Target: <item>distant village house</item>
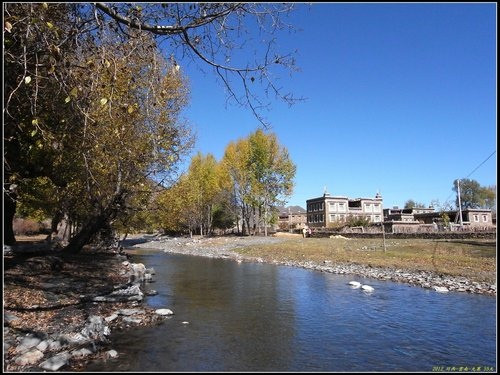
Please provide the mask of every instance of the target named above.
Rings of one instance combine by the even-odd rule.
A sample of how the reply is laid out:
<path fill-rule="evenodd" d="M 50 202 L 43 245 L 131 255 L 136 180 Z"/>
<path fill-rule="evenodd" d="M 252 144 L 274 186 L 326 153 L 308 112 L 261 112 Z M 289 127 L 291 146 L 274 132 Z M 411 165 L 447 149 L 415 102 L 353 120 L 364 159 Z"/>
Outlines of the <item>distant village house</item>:
<path fill-rule="evenodd" d="M 295 230 L 302 229 L 307 226 L 307 217 L 306 210 L 299 206 L 291 206 L 289 207 L 278 207 L 279 213 L 279 221 L 278 219 L 279 230 L 291 232 Z"/>
<path fill-rule="evenodd" d="M 355 218 L 364 219 L 371 223 L 381 223 L 383 220 L 383 198 L 378 192 L 374 198 L 360 198 L 352 199 L 342 196 L 333 196 L 325 192 L 323 196 L 317 198 L 306 200 L 307 212 L 307 225 L 311 227 L 328 227 L 332 224 L 338 223 L 347 222 L 349 217 Z"/>

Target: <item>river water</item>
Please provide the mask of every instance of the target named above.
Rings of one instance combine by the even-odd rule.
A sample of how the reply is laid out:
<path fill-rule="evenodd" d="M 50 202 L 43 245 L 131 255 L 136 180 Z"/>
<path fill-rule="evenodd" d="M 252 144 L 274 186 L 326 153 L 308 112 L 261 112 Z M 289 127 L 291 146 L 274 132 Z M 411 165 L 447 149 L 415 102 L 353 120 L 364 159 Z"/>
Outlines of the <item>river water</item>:
<path fill-rule="evenodd" d="M 90 364 L 85 371 L 120 372 L 214 372 L 233 371 L 340 372 L 344 371 L 361 372 L 375 371 L 408 372 L 457 371 L 496 371 L 496 298 L 462 293 L 438 293 L 432 290 L 391 282 L 318 272 L 299 268 L 257 263 L 239 263 L 229 260 L 170 254 L 141 249 L 132 261 L 155 269 L 154 282 L 145 286 L 157 291 L 159 295 L 146 297 L 145 303 L 156 308 L 169 308 L 175 313 L 159 326 L 112 333 L 113 348 L 119 352 L 119 358 Z M 348 283 L 351 279 L 375 287 L 372 293 L 352 288 Z"/>

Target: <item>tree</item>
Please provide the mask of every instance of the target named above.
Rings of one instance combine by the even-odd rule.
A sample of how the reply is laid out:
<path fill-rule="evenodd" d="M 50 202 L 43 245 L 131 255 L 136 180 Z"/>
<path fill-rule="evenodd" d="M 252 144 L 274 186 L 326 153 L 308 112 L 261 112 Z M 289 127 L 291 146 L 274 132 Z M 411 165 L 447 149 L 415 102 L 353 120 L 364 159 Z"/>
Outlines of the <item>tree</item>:
<path fill-rule="evenodd" d="M 220 228 L 224 229 L 233 225 L 230 211 L 229 179 L 225 174 L 224 170 L 212 154 L 203 155 L 199 152 L 192 158 L 188 169 L 174 185 L 161 193 L 157 201 L 160 226 L 168 231 L 178 232 L 185 228 L 192 234 L 198 227 L 200 235 L 211 233 L 215 224 Z"/>
<path fill-rule="evenodd" d="M 65 65 L 48 65 L 45 74 L 36 74 L 40 68 L 34 62 L 33 73 L 26 66 L 17 76 L 25 77 L 17 87 L 12 90 L 7 100 L 8 120 L 6 126 L 11 137 L 3 163 L 9 167 L 9 182 L 47 175 L 60 190 L 59 194 L 64 197 L 59 208 L 68 219 L 78 224 L 79 230 L 67 246 L 67 251 L 78 251 L 103 228 L 108 226 L 124 211 L 134 195 L 151 175 L 167 177 L 192 144 L 192 138 L 188 127 L 179 120 L 179 113 L 187 102 L 188 92 L 184 78 L 159 55 L 156 43 L 148 33 L 132 32 L 118 44 L 109 28 L 104 25 L 95 33 L 100 38 L 97 44 L 93 35 L 77 40 L 65 57 Z M 35 41 L 22 36 L 19 42 L 24 42 L 21 61 L 40 61 L 44 55 L 36 49 L 41 39 L 49 52 L 55 45 L 46 43 L 41 25 L 47 24 L 50 29 L 61 30 L 46 18 L 39 24 L 40 32 Z M 20 51 L 14 47 L 18 41 L 13 37 L 9 66 L 14 74 L 20 70 L 14 59 Z M 22 111 L 13 106 L 14 102 L 21 102 L 26 95 L 31 104 Z M 30 73 L 33 77 L 33 90 L 20 90 Z M 22 8 L 30 17 L 34 17 L 34 7 Z M 18 37 L 17 23 L 13 23 L 11 33 Z M 63 32 L 58 31 L 54 43 L 65 36 Z M 19 17 L 17 13 L 9 18 L 14 21 Z M 26 135 L 26 123 L 32 128 Z M 69 8 L 60 8 L 62 15 Z M 20 149 L 19 157 L 13 152 Z"/>
<path fill-rule="evenodd" d="M 250 135 L 248 139 L 250 146 L 250 153 L 247 165 L 253 176 L 253 193 L 255 201 L 259 209 L 259 218 L 263 220 L 265 235 L 267 235 L 267 226 L 270 222 L 272 218 L 269 213 L 273 207 L 286 204 L 286 199 L 290 196 L 293 190 L 293 180 L 296 171 L 296 167 L 291 160 L 289 156 L 288 150 L 280 145 L 275 134 L 271 133 L 267 134 L 260 129 Z"/>
<path fill-rule="evenodd" d="M 23 3 L 13 3 L 4 5 L 4 182 L 4 244 L 15 244 L 15 239 L 12 229 L 12 220 L 16 211 L 19 188 L 27 185 L 27 180 L 48 177 L 54 186 L 64 186 L 67 182 L 65 170 L 61 167 L 67 159 L 60 157 L 67 139 L 65 136 L 71 134 L 79 120 L 78 114 L 73 105 L 63 106 L 66 95 L 64 84 L 67 80 L 69 70 L 66 66 L 75 50 L 76 42 L 74 30 L 78 30 L 70 14 L 74 8 L 74 4 L 56 4 L 50 5 Z"/>
<path fill-rule="evenodd" d="M 186 206 L 192 206 L 194 215 L 193 220 L 199 228 L 201 235 L 208 233 L 212 225 L 213 211 L 217 198 L 221 189 L 219 182 L 224 180 L 219 179 L 218 166 L 215 157 L 211 154 L 203 156 L 200 152 L 193 157 L 186 176 L 187 182 L 191 186 L 190 202 L 186 202 Z"/>
<path fill-rule="evenodd" d="M 411 199 L 410 199 L 405 203 L 404 208 L 407 209 L 418 208 L 422 208 L 427 207 L 422 203 L 416 202 Z"/>
<path fill-rule="evenodd" d="M 482 187 L 477 181 L 469 179 L 461 179 L 461 181 L 455 179 L 453 189 L 457 195 L 456 202 L 456 207 L 459 207 L 458 192 L 458 188 L 460 191 L 460 197 L 461 209 L 478 208 L 489 208 L 493 207 L 496 200 L 496 194 L 490 187 Z"/>
<path fill-rule="evenodd" d="M 99 48 L 94 56 L 86 56 L 87 62 L 93 68 L 86 74 L 86 82 L 90 90 L 87 97 L 88 109 L 84 131 L 80 138 L 80 153 L 78 158 L 82 167 L 79 182 L 79 196 L 86 196 L 88 203 L 82 229 L 69 243 L 68 250 L 77 251 L 88 241 L 101 226 L 110 224 L 123 210 L 141 185 L 147 183 L 148 178 L 162 176 L 171 172 L 183 154 L 187 153 L 192 143 L 189 130 L 177 117 L 186 103 L 188 93 L 182 76 L 168 65 L 157 52 L 155 44 L 148 35 L 138 34 L 117 46 L 112 44 L 112 40 Z"/>
<path fill-rule="evenodd" d="M 229 143 L 225 150 L 222 162 L 223 167 L 228 175 L 231 182 L 231 188 L 234 204 L 239 208 L 239 212 L 238 216 L 241 218 L 242 226 L 241 230 L 242 234 L 250 234 L 251 208 L 253 203 L 251 198 L 252 180 L 251 172 L 247 167 L 247 161 L 250 155 L 249 144 L 244 138 L 239 140 Z"/>
<path fill-rule="evenodd" d="M 297 168 L 290 159 L 287 149 L 279 144 L 277 137 L 274 133 L 266 133 L 259 129 L 245 139 L 241 139 L 228 145 L 224 153 L 223 163 L 231 180 L 235 200 L 240 208 L 241 215 L 244 225 L 243 232 L 245 233 L 253 227 L 254 232 L 261 221 L 264 225 L 264 230 L 267 235 L 267 226 L 273 218 L 269 214 L 275 206 L 283 205 L 293 190 L 293 179 Z"/>
<path fill-rule="evenodd" d="M 484 202 L 483 207 L 489 209 L 496 210 L 496 194 L 497 188 L 496 190 L 496 185 L 491 185 L 493 186 L 483 187 L 483 193 L 482 191 Z"/>
<path fill-rule="evenodd" d="M 93 4 L 9 3 L 4 6 L 5 95 L 4 154 L 4 227 L 5 243 L 15 243 L 11 222 L 16 210 L 18 188 L 37 178 L 48 177 L 60 197 L 56 218 L 65 215 L 81 228 L 68 248 L 77 251 L 103 226 L 107 226 L 121 214 L 131 199 L 136 187 L 131 181 L 153 176 L 158 180 L 168 178 L 179 159 L 192 143 L 186 127 L 178 122 L 179 109 L 185 102 L 181 93 L 185 84 L 179 81 L 182 71 L 175 59 L 176 55 L 197 60 L 211 67 L 236 103 L 248 106 L 262 123 L 266 122 L 259 111 L 267 107 L 254 87 L 254 82 L 262 83 L 264 98 L 272 94 L 291 104 L 296 100 L 275 85 L 273 75 L 281 69 L 294 70 L 293 54 L 277 54 L 274 35 L 287 26 L 280 20 L 294 6 L 289 4 L 220 3 L 196 4 Z M 255 42 L 261 57 L 254 66 L 249 65 L 247 48 L 240 54 L 235 42 L 240 43 L 245 27 L 257 29 L 270 36 L 264 43 L 260 37 Z M 162 62 L 159 53 L 162 42 L 171 53 L 169 63 Z M 142 136 L 136 144 L 127 143 L 127 137 Z M 130 147 L 130 157 L 121 159 L 122 153 Z M 136 152 L 146 155 L 145 159 L 133 157 Z"/>

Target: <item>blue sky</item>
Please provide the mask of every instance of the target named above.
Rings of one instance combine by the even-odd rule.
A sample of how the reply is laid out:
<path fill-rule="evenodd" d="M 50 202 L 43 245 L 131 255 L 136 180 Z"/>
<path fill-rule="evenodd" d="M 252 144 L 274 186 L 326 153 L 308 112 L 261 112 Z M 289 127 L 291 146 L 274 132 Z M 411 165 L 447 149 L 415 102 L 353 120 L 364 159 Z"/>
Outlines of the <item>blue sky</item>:
<path fill-rule="evenodd" d="M 297 49 L 296 62 L 301 71 L 279 78 L 285 90 L 308 99 L 291 107 L 279 101 L 273 101 L 271 111 L 263 112 L 282 145 L 287 148 L 297 168 L 294 193 L 287 204 L 305 207 L 306 199 L 322 196 L 325 186 L 330 194 L 352 198 L 373 197 L 379 191 L 384 199 L 384 207 L 402 206 L 409 199 L 428 205 L 435 199 L 442 205 L 447 201 L 454 202 L 453 181 L 460 177 L 474 179 L 484 186 L 496 185 L 496 93 L 496 3 L 343 3 L 320 3 L 309 5 L 297 3 L 289 22 L 302 31 L 293 34 L 281 33 L 277 40 L 284 51 Z M 194 152 L 210 153 L 220 160 L 228 143 L 247 136 L 261 125 L 250 111 L 236 106 L 227 106 L 224 90 L 210 74 L 204 75 L 191 65 L 183 66 L 191 84 L 191 102 L 184 115 L 197 131 L 197 143 Z"/>

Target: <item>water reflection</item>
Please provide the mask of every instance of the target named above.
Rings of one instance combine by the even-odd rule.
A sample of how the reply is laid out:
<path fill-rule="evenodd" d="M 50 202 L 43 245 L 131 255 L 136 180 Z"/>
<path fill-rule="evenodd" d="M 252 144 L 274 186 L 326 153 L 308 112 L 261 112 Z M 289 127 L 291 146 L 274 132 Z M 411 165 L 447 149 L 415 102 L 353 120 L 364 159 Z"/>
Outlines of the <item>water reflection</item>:
<path fill-rule="evenodd" d="M 357 279 L 375 286 L 373 294 L 349 287 L 347 283 L 352 277 L 321 273 L 295 268 L 185 256 L 145 251 L 143 255 L 132 260 L 156 269 L 155 282 L 150 286 L 160 293 L 147 299 L 147 303 L 154 307 L 170 307 L 176 314 L 158 327 L 113 333 L 113 340 L 121 358 L 88 366 L 90 371 L 430 371 L 436 366 L 496 366 L 496 302 L 494 298 L 460 293 L 439 294 L 422 288 L 374 280 Z"/>

